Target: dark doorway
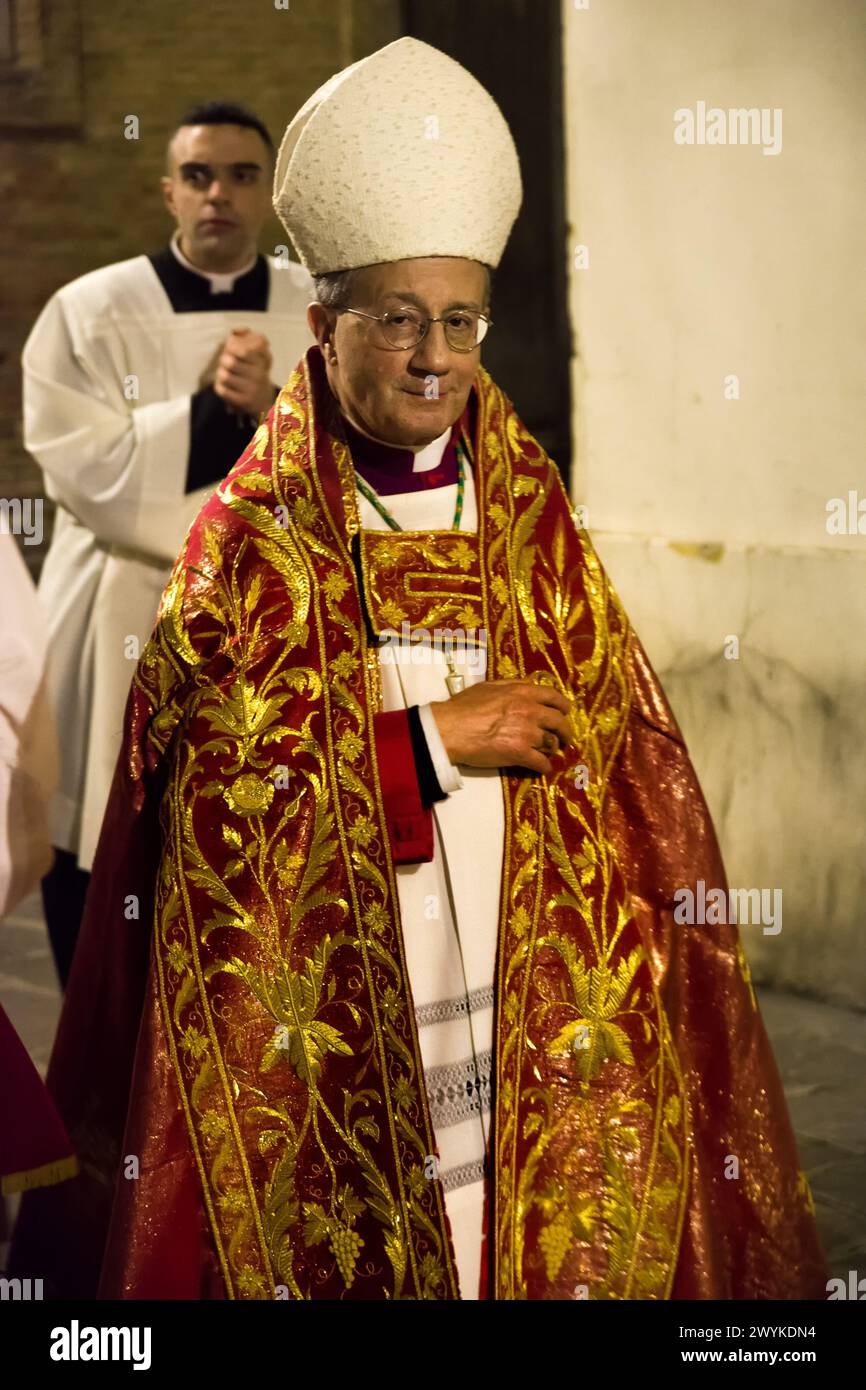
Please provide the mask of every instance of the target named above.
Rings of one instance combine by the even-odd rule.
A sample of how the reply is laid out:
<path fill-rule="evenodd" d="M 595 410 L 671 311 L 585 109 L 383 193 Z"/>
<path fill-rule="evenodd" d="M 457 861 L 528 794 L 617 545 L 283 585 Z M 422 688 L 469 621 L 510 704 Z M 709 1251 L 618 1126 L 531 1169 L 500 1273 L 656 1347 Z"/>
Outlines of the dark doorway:
<path fill-rule="evenodd" d="M 488 0 L 484 4 L 463 0 L 402 0 L 404 32 L 443 50 L 467 68 L 492 93 L 510 126 L 521 162 L 525 199 L 495 279 L 493 302 L 494 327 L 484 348 L 484 362 L 493 377 L 511 398 L 523 421 L 558 465 L 567 486 L 571 459 L 570 404 L 570 333 L 567 308 L 566 238 L 564 199 L 561 22 L 558 0 Z"/>

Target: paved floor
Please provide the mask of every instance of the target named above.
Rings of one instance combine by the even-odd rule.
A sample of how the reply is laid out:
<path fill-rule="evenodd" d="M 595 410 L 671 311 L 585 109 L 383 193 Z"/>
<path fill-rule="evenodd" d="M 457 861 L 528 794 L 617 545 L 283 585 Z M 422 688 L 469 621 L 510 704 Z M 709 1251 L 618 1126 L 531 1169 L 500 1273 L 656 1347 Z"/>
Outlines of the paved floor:
<path fill-rule="evenodd" d="M 831 1273 L 846 1279 L 850 1269 L 866 1277 L 866 1015 L 766 990 L 759 990 L 762 1011 L 780 1068 L 804 1166 L 814 1194 L 819 1225 Z M 0 1000 L 43 1074 L 48 1062 L 59 1005 L 59 994 L 38 900 L 32 897 L 0 927 Z M 2 1269 L 2 1239 L 0 1235 L 0 1265 Z"/>

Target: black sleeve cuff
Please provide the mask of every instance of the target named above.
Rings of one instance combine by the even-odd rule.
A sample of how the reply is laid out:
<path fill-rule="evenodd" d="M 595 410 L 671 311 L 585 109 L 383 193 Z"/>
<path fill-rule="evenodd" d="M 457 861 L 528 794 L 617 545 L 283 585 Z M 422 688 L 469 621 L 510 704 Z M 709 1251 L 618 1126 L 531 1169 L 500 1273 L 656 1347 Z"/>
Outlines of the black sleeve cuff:
<path fill-rule="evenodd" d="M 190 439 L 185 488 L 187 494 L 220 481 L 226 476 L 246 447 L 258 424 L 257 419 L 229 410 L 210 385 L 191 395 Z"/>
<path fill-rule="evenodd" d="M 421 801 L 424 808 L 429 808 L 433 803 L 447 798 L 448 793 L 443 791 L 438 781 L 430 755 L 425 734 L 420 720 L 419 707 L 414 705 L 408 708 L 408 722 L 414 757 Z"/>

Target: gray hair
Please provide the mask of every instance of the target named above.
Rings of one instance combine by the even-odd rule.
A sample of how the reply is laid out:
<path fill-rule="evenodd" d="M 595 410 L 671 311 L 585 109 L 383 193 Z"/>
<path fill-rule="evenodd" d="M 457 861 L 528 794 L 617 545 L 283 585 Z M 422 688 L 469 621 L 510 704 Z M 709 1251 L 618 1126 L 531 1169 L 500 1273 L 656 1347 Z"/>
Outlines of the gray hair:
<path fill-rule="evenodd" d="M 314 288 L 317 301 L 324 307 L 336 311 L 345 309 L 351 303 L 355 269 L 342 270 L 313 275 Z M 488 304 L 492 293 L 493 272 L 491 267 L 482 263 L 486 276 L 485 299 Z"/>
<path fill-rule="evenodd" d="M 318 274 L 313 277 L 315 294 L 318 303 L 327 308 L 336 311 L 346 308 L 351 300 L 354 270 L 345 270 Z"/>

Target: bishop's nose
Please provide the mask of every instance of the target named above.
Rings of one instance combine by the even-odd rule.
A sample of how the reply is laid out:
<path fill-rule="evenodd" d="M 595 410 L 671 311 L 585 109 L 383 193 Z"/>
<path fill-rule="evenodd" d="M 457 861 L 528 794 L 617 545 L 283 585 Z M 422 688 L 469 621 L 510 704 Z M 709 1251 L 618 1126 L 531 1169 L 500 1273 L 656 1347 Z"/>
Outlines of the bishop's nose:
<path fill-rule="evenodd" d="M 438 376 L 444 376 L 452 365 L 452 351 L 445 336 L 444 326 L 441 322 L 430 323 L 427 334 L 418 345 L 412 359 L 412 368 Z"/>

